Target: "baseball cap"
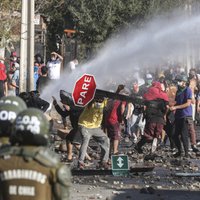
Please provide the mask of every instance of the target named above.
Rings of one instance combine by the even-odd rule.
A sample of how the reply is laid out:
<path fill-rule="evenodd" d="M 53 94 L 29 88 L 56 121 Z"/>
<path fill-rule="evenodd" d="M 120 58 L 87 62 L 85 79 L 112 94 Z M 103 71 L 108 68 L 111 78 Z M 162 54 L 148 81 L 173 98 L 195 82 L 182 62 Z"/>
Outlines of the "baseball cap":
<path fill-rule="evenodd" d="M 177 75 L 175 79 L 177 81 L 182 81 L 187 82 L 188 80 L 187 76 L 185 75 Z"/>
<path fill-rule="evenodd" d="M 148 79 L 153 79 L 152 75 L 150 74 L 146 74 L 145 78 Z"/>

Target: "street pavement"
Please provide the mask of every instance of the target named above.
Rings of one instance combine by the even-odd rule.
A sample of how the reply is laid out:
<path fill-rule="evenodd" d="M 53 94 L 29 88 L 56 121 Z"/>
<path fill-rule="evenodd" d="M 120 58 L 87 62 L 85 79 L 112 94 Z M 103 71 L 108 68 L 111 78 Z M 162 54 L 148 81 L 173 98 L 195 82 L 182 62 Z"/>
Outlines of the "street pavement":
<path fill-rule="evenodd" d="M 110 200 L 127 200 L 132 199 L 139 200 L 137 199 L 146 200 L 188 200 L 200 200 L 200 160 L 199 162 L 200 153 L 196 153 L 190 152 L 190 158 L 187 159 L 183 158 L 174 159 L 172 154 L 175 153 L 170 150 L 169 146 L 157 148 L 156 154 L 152 157 L 145 156 L 149 153 L 151 147 L 146 144 L 144 151 L 144 155 L 141 155 L 135 152 L 131 143 L 125 143 L 123 139 L 120 148 L 121 153 L 128 155 L 130 166 L 152 166 L 154 167 L 153 171 L 128 174 L 127 176 L 99 175 L 92 174 L 90 175 L 72 176 L 72 183 L 70 199 L 73 200 L 91 200 L 95 199 Z M 66 152 L 57 151 L 63 163 L 65 163 L 70 167 L 74 169 L 77 164 L 77 155 L 74 151 L 74 162 L 70 164 L 65 162 Z M 196 176 L 188 177 L 176 176 L 178 172 L 190 175 L 196 172 Z M 197 138 L 200 142 L 200 127 L 196 127 L 197 134 Z M 64 144 L 63 141 L 59 140 L 54 143 L 55 148 L 58 148 L 60 143 Z M 92 140 L 90 144 L 92 148 L 96 145 Z M 94 169 L 96 165 L 91 165 L 87 167 Z M 97 154 L 100 148 L 94 148 Z M 61 124 L 56 123 L 58 129 Z M 70 126 L 69 128 L 66 132 L 70 131 Z"/>

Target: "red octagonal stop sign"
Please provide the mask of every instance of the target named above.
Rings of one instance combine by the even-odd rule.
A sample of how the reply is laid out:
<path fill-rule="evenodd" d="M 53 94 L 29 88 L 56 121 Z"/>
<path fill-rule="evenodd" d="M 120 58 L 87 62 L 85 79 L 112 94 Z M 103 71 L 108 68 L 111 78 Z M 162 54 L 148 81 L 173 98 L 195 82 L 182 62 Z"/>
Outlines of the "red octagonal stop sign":
<path fill-rule="evenodd" d="M 94 97 L 96 89 L 96 83 L 94 77 L 94 76 L 88 74 L 84 74 L 81 78 L 76 81 L 72 95 L 74 103 L 76 106 L 83 107 L 87 105 Z"/>

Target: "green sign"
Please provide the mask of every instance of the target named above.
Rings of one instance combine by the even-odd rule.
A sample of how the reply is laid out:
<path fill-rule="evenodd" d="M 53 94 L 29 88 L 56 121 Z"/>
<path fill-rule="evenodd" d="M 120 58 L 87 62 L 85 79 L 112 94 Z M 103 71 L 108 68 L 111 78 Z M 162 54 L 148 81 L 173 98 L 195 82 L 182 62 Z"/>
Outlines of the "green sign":
<path fill-rule="evenodd" d="M 129 170 L 128 156 L 126 155 L 114 155 L 111 157 L 112 163 L 112 171 L 113 175 L 117 176 L 126 175 L 128 174 Z"/>

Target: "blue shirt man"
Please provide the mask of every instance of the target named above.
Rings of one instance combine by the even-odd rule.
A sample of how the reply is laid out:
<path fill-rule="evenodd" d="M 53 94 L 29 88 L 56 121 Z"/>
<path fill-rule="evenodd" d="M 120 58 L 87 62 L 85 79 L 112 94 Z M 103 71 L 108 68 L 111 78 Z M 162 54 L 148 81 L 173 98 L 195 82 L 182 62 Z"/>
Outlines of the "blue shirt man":
<path fill-rule="evenodd" d="M 187 87 L 183 89 L 179 88 L 177 92 L 175 100 L 176 102 L 176 107 L 175 105 L 176 109 L 175 118 L 181 118 L 188 117 L 192 116 L 192 106 L 191 104 L 184 108 L 179 108 L 178 110 L 178 106 L 183 105 L 188 103 L 189 100 L 189 103 L 192 98 L 192 90 L 188 87 Z"/>
<path fill-rule="evenodd" d="M 176 105 L 171 107 L 170 108 L 171 111 L 175 111 L 175 130 L 174 141 L 178 151 L 174 156 L 174 157 L 178 157 L 181 156 L 182 152 L 182 148 L 181 143 L 182 140 L 185 153 L 185 157 L 188 157 L 188 148 L 189 144 L 188 139 L 188 123 L 192 118 L 192 108 L 191 104 L 192 100 L 192 93 L 191 89 L 187 86 L 187 76 L 183 75 L 177 75 L 176 79 L 178 84 L 178 89 L 177 91 L 175 101 L 176 99 Z M 181 135 L 181 140 L 180 139 L 179 135 L 180 137 Z"/>

